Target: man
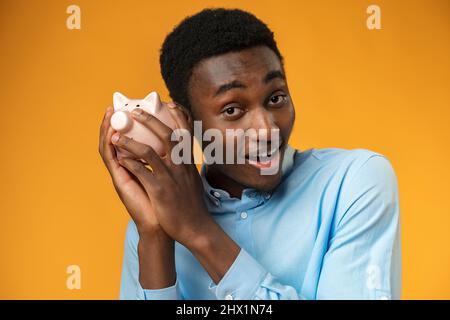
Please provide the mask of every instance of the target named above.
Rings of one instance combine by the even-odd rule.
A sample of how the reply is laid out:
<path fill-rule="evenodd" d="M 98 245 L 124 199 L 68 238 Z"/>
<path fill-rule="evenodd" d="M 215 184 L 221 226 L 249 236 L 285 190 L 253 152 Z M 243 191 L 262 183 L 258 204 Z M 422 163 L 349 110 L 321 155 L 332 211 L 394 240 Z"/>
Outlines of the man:
<path fill-rule="evenodd" d="M 109 171 L 118 194 L 132 218 L 127 230 L 120 297 L 125 299 L 399 299 L 401 275 L 399 236 L 399 209 L 396 177 L 390 164 L 384 156 L 368 150 L 314 149 L 304 151 L 294 150 L 288 144 L 295 117 L 294 106 L 290 96 L 282 58 L 272 33 L 266 25 L 251 14 L 240 10 L 207 9 L 182 21 L 166 38 L 161 50 L 161 72 L 173 100 L 169 109 L 179 128 L 192 130 L 193 121 L 201 121 L 203 131 L 215 129 L 225 134 L 227 129 L 278 132 L 278 136 L 258 136 L 257 140 L 265 140 L 269 146 L 266 151 L 256 149 L 257 157 L 250 160 L 250 149 L 245 149 L 245 163 L 222 164 L 218 163 L 204 164 L 199 175 L 193 163 L 174 164 L 170 156 L 175 143 L 171 138 L 172 130 L 147 113 L 135 114 L 134 118 L 154 132 L 165 145 L 166 155 L 161 157 L 151 148 L 114 132 L 109 125 L 112 109 L 106 112 L 101 129 L 99 151 Z M 118 161 L 113 147 L 124 149 L 150 164 L 151 170 L 141 162 L 130 158 Z M 261 169 L 267 166 L 279 167 L 275 174 L 261 175 Z M 229 142 L 224 141 L 225 153 Z"/>

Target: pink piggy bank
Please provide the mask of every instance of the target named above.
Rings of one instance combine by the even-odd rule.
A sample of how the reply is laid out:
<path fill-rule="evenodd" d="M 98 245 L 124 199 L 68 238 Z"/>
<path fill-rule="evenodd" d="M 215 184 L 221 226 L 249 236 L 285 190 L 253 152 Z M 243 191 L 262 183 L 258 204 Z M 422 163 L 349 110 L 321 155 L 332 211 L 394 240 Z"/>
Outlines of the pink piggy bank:
<path fill-rule="evenodd" d="M 162 122 L 172 129 L 176 129 L 176 125 L 171 115 L 166 104 L 161 101 L 158 94 L 156 92 L 152 92 L 143 99 L 130 99 L 118 92 L 114 92 L 113 97 L 114 113 L 111 118 L 111 125 L 113 129 L 126 136 L 138 142 L 151 146 L 160 156 L 164 156 L 165 152 L 161 140 L 149 129 L 142 124 L 133 119 L 130 112 L 136 108 L 140 108 L 156 117 Z M 124 157 L 136 158 L 130 153 L 123 149 L 116 147 L 117 155 L 118 160 Z"/>

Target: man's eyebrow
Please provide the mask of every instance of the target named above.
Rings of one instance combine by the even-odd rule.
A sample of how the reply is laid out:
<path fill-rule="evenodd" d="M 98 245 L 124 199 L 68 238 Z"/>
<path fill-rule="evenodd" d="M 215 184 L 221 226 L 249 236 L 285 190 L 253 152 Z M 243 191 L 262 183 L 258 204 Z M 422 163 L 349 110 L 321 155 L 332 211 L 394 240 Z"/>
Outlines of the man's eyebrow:
<path fill-rule="evenodd" d="M 235 80 L 228 83 L 221 85 L 214 95 L 214 97 L 215 97 L 224 93 L 229 90 L 236 88 L 246 88 L 246 86 L 240 82 L 236 80 Z"/>
<path fill-rule="evenodd" d="M 270 71 L 265 77 L 263 81 L 266 84 L 272 80 L 272 79 L 279 78 L 284 80 L 286 79 L 284 73 L 282 71 L 278 70 L 273 70 L 275 71 Z"/>
<path fill-rule="evenodd" d="M 247 88 L 247 86 L 236 80 L 235 80 L 228 83 L 221 85 L 215 93 L 214 96 L 215 97 L 235 88 Z M 266 84 L 272 80 L 276 78 L 277 78 L 285 80 L 285 76 L 283 72 L 279 70 L 275 70 L 268 72 L 263 81 Z"/>

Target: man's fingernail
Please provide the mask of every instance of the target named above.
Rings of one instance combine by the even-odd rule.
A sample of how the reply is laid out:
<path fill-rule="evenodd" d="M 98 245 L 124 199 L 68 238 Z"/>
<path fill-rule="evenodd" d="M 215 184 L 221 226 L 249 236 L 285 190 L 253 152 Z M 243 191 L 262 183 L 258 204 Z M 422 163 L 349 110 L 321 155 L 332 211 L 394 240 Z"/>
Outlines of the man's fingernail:
<path fill-rule="evenodd" d="M 169 102 L 168 105 L 168 107 L 174 109 L 172 108 L 176 108 L 176 103 L 172 102 Z"/>
<path fill-rule="evenodd" d="M 119 133 L 115 133 L 112 137 L 111 139 L 113 143 L 116 143 L 119 139 L 120 136 Z"/>
<path fill-rule="evenodd" d="M 135 108 L 132 112 L 133 115 L 137 116 L 141 116 L 143 114 L 143 110 L 138 108 Z"/>

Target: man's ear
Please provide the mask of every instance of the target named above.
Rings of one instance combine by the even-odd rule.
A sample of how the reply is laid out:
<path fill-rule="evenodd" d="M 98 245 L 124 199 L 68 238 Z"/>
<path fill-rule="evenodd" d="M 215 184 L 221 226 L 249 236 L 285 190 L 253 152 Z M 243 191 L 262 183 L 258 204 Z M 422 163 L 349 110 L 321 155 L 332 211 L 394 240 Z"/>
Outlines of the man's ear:
<path fill-rule="evenodd" d="M 122 108 L 129 100 L 127 97 L 119 92 L 115 92 L 113 95 L 113 100 L 114 110 L 116 110 Z"/>
<path fill-rule="evenodd" d="M 193 122 L 193 118 L 191 110 L 185 107 L 179 103 L 178 103 L 175 101 L 173 101 L 177 106 L 183 113 L 185 116 L 190 127 L 192 133 L 193 127 L 194 129 Z"/>

